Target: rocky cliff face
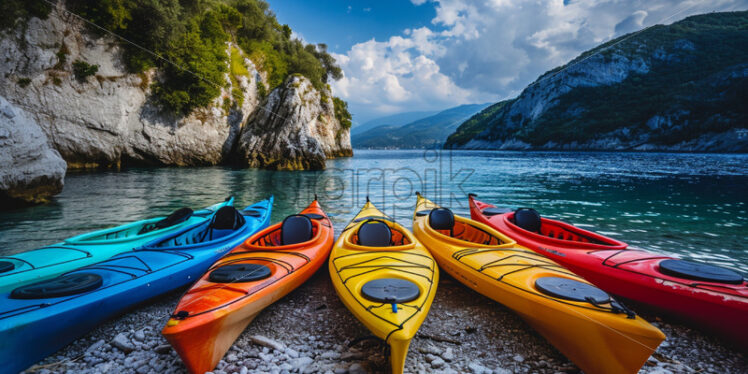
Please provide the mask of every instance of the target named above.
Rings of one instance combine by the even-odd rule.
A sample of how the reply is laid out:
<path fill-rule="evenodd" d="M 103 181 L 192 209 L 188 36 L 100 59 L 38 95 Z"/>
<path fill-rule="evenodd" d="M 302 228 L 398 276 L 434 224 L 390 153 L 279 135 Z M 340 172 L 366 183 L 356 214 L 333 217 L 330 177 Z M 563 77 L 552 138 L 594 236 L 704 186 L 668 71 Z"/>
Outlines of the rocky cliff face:
<path fill-rule="evenodd" d="M 301 76 L 291 76 L 281 88 L 274 91 L 251 116 L 244 127 L 237 145 L 235 162 L 249 167 L 285 170 L 312 169 L 324 169 L 326 158 L 346 156 L 352 156 L 352 151 L 349 131 L 341 126 L 335 118 L 333 102 L 328 93 L 322 94 L 314 88 L 309 80 Z"/>
<path fill-rule="evenodd" d="M 745 104 L 745 88 L 748 83 L 748 37 L 748 11 L 691 17 L 669 26 L 656 26 L 634 35 L 612 41 L 585 53 L 565 66 L 550 71 L 531 84 L 515 99 L 497 104 L 465 122 L 447 141 L 447 147 L 476 149 L 639 150 L 748 152 L 747 126 L 748 110 Z"/>
<path fill-rule="evenodd" d="M 237 149 L 252 156 L 252 160 L 274 160 L 274 162 L 247 162 L 245 157 L 240 162 L 251 167 L 292 169 L 323 168 L 325 157 L 351 155 L 348 129 L 341 129 L 331 110 L 330 99 L 320 100 L 321 94 L 305 83 L 305 101 L 300 100 L 295 87 L 282 86 L 272 91 L 265 102 L 258 92 L 258 84 L 267 86 L 264 77 L 249 59 L 243 59 L 249 74 L 222 81 L 221 94 L 207 107 L 180 118 L 163 113 L 149 99 L 150 83 L 160 78 L 155 70 L 140 74 L 129 74 L 121 62 L 121 46 L 113 37 L 91 34 L 81 22 L 57 8 L 44 20 L 33 18 L 23 25 L 0 35 L 0 74 L 3 78 L 0 94 L 16 107 L 24 110 L 41 128 L 53 149 L 57 150 L 70 168 L 118 167 L 124 164 L 190 166 L 234 163 L 233 157 Z M 250 124 L 254 135 L 268 139 L 284 137 L 286 143 L 283 147 L 267 146 L 265 140 L 237 143 L 243 126 L 251 114 L 254 119 Z M 73 62 L 78 60 L 98 65 L 98 72 L 84 79 L 77 79 L 73 72 Z M 264 115 L 266 107 L 285 111 L 284 119 L 271 118 Z M 243 95 L 240 106 L 231 94 L 237 83 Z"/>
<path fill-rule="evenodd" d="M 14 201 L 22 201 L 32 203 L 45 202 L 46 198 L 61 191 L 66 170 L 66 164 L 58 152 L 50 147 L 47 138 L 38 124 L 34 122 L 31 115 L 16 107 L 0 96 L 0 156 L 0 203 L 7 206 Z"/>

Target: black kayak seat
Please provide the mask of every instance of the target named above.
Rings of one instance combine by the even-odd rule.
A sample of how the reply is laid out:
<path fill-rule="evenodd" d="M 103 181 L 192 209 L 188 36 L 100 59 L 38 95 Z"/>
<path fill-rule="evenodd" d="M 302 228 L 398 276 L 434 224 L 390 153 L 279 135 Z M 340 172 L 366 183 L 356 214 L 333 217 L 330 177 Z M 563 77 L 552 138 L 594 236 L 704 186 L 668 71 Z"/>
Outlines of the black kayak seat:
<path fill-rule="evenodd" d="M 219 209 L 215 214 L 212 221 L 210 226 L 212 229 L 223 230 L 235 230 L 243 225 L 245 221 L 242 215 L 232 206 L 224 206 Z"/>
<path fill-rule="evenodd" d="M 369 281 L 362 286 L 361 293 L 365 298 L 371 301 L 386 303 L 403 303 L 415 300 L 420 296 L 420 290 L 416 284 L 408 280 L 397 278 L 382 278 Z"/>
<path fill-rule="evenodd" d="M 538 212 L 531 208 L 518 208 L 514 214 L 514 223 L 519 227 L 525 230 L 538 233 L 541 227 L 541 217 Z"/>
<path fill-rule="evenodd" d="M 232 206 L 225 206 L 218 209 L 204 234 L 200 239 L 195 241 L 195 243 L 207 240 L 214 240 L 231 234 L 244 225 L 245 220 L 241 213 L 237 209 Z"/>
<path fill-rule="evenodd" d="M 59 277 L 17 288 L 11 292 L 11 298 L 18 299 L 37 299 L 52 298 L 76 295 L 94 290 L 102 286 L 103 280 L 100 275 L 92 273 L 76 273 L 58 276 Z"/>
<path fill-rule="evenodd" d="M 675 259 L 662 260 L 659 264 L 659 270 L 664 274 L 676 277 L 694 280 L 730 284 L 741 284 L 744 279 L 742 275 L 732 270 L 726 268 L 708 264 Z"/>
<path fill-rule="evenodd" d="M 455 220 L 454 215 L 450 209 L 441 207 L 430 210 L 432 211 L 429 214 L 429 226 L 435 230 L 449 230 L 451 236 L 455 224 Z"/>
<path fill-rule="evenodd" d="M 536 280 L 535 285 L 539 291 L 547 295 L 554 297 L 573 301 L 584 302 L 590 302 L 596 304 L 602 304 L 611 301 L 610 296 L 602 290 L 592 285 L 571 279 L 559 277 L 541 277 Z"/>
<path fill-rule="evenodd" d="M 511 212 L 511 209 L 507 208 L 489 207 L 482 210 L 482 213 L 487 216 L 493 216 L 507 213 Z"/>
<path fill-rule="evenodd" d="M 193 210 L 187 207 L 184 207 L 177 210 L 170 214 L 166 217 L 152 224 L 146 225 L 142 227 L 138 234 L 144 234 L 152 231 L 174 226 L 175 225 L 180 224 L 187 221 L 193 214 Z"/>
<path fill-rule="evenodd" d="M 281 227 L 281 245 L 290 245 L 305 242 L 313 238 L 313 226 L 310 218 L 304 215 L 296 214 L 298 215 L 290 215 L 283 220 Z"/>
<path fill-rule="evenodd" d="M 3 273 L 8 272 L 14 269 L 15 269 L 15 267 L 14 263 L 7 261 L 0 261 L 0 273 Z"/>
<path fill-rule="evenodd" d="M 209 281 L 216 283 L 238 283 L 255 281 L 267 278 L 271 275 L 271 270 L 266 265 L 251 263 L 245 264 L 234 264 L 221 266 L 211 272 L 209 276 Z"/>
<path fill-rule="evenodd" d="M 361 225 L 358 231 L 358 244 L 363 246 L 374 247 L 385 247 L 390 246 L 392 235 L 390 227 L 386 223 L 375 220 L 370 220 Z"/>

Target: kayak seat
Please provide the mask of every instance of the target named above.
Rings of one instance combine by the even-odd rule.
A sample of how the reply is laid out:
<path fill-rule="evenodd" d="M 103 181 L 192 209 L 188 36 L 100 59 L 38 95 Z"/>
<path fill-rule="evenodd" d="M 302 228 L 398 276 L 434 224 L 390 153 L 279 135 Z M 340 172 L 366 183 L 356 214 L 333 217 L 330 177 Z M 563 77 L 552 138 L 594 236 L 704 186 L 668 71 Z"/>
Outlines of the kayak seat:
<path fill-rule="evenodd" d="M 452 236 L 454 235 L 454 231 L 455 221 L 454 214 L 447 208 L 440 208 L 442 207 L 433 209 L 429 214 L 429 225 L 432 229 L 436 230 L 440 230 L 449 231 L 449 235 Z"/>
<path fill-rule="evenodd" d="M 207 240 L 212 240 L 220 238 L 230 234 L 245 224 L 245 220 L 239 211 L 232 206 L 224 206 L 219 209 L 214 216 L 207 230 L 201 239 L 192 243 L 204 242 L 207 234 Z"/>
<path fill-rule="evenodd" d="M 146 225 L 137 233 L 140 234 L 144 234 L 148 232 L 173 226 L 187 221 L 193 214 L 193 210 L 187 207 L 183 207 L 175 211 L 163 219 L 152 224 Z"/>
<path fill-rule="evenodd" d="M 390 246 L 392 238 L 392 233 L 390 227 L 383 222 L 375 220 L 370 220 L 362 224 L 359 229 L 357 235 L 359 245 L 371 247 L 385 247 Z"/>
<path fill-rule="evenodd" d="M 411 281 L 399 278 L 383 278 L 372 280 L 364 284 L 361 289 L 361 294 L 367 299 L 375 302 L 390 303 L 403 303 L 415 300 L 420 296 L 420 290 L 418 286 Z"/>
<path fill-rule="evenodd" d="M 281 227 L 281 245 L 290 245 L 305 242 L 311 240 L 313 236 L 313 225 L 310 218 L 304 215 L 296 214 L 286 217 L 283 221 Z"/>
<path fill-rule="evenodd" d="M 216 283 L 238 283 L 255 281 L 267 278 L 272 274 L 271 269 L 264 265 L 252 263 L 245 264 L 236 264 L 221 266 L 211 272 L 209 276 L 209 281 Z"/>
<path fill-rule="evenodd" d="M 736 272 L 726 268 L 703 263 L 699 263 L 675 259 L 670 259 L 659 262 L 659 270 L 664 274 L 680 278 L 702 281 L 730 284 L 739 284 L 743 283 L 743 276 Z"/>
<path fill-rule="evenodd" d="M 514 223 L 519 227 L 525 230 L 532 232 L 539 233 L 541 228 L 541 216 L 534 209 L 530 208 L 518 208 L 514 214 Z"/>
<path fill-rule="evenodd" d="M 75 295 L 94 290 L 102 286 L 103 280 L 100 275 L 92 273 L 76 273 L 59 276 L 55 278 L 14 289 L 11 293 L 11 298 L 18 299 L 36 299 L 51 298 Z"/>

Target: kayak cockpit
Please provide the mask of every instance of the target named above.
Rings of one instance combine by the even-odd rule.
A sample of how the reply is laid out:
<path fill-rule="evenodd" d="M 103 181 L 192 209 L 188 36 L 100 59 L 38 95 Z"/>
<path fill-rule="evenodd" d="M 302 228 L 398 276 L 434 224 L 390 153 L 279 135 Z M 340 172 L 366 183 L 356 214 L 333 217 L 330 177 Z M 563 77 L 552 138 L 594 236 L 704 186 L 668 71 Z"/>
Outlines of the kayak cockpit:
<path fill-rule="evenodd" d="M 365 247 L 392 247 L 407 246 L 413 243 L 414 239 L 410 237 L 409 233 L 404 231 L 387 221 L 374 218 L 364 221 L 353 234 L 349 238 L 350 242 Z"/>
<path fill-rule="evenodd" d="M 325 216 L 313 214 L 294 214 L 285 218 L 281 224 L 277 224 L 269 228 L 262 234 L 255 237 L 252 241 L 248 243 L 248 247 L 258 248 L 259 247 L 292 247 L 302 246 L 310 242 L 317 241 L 322 232 L 319 219 L 327 219 Z"/>
<path fill-rule="evenodd" d="M 473 222 L 454 215 L 450 209 L 446 208 L 434 208 L 428 214 L 428 226 L 438 233 L 461 241 L 483 245 L 494 246 L 498 245 L 509 244 L 510 242 L 504 240 L 500 237 L 489 232 L 479 227 Z"/>
<path fill-rule="evenodd" d="M 246 223 L 244 215 L 232 206 L 224 206 L 217 211 L 210 221 L 192 227 L 175 235 L 173 235 L 153 245 L 154 248 L 168 248 L 190 246 L 205 243 L 222 239 L 238 232 Z"/>
<path fill-rule="evenodd" d="M 613 248 L 626 248 L 625 243 L 588 231 L 566 223 L 542 217 L 534 209 L 528 208 L 520 208 L 515 211 L 506 214 L 502 217 L 507 225 L 515 230 L 522 230 L 523 235 L 529 236 L 546 241 L 564 243 L 561 245 L 580 244 L 591 244 L 599 246 L 605 246 Z"/>

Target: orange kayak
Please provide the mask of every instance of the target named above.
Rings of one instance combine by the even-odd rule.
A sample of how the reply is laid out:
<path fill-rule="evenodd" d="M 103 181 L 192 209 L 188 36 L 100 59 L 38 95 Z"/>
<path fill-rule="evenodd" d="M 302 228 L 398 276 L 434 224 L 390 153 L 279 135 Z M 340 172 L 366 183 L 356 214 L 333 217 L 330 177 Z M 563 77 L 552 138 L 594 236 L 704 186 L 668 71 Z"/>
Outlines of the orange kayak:
<path fill-rule="evenodd" d="M 165 337 L 178 353 L 191 373 L 203 373 L 214 368 L 236 339 L 259 312 L 300 285 L 312 276 L 326 260 L 334 242 L 333 225 L 316 200 L 299 214 L 289 216 L 281 222 L 255 234 L 215 263 L 183 296 L 162 332 Z"/>

